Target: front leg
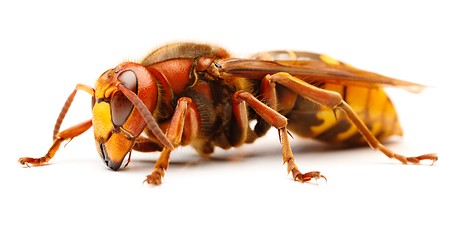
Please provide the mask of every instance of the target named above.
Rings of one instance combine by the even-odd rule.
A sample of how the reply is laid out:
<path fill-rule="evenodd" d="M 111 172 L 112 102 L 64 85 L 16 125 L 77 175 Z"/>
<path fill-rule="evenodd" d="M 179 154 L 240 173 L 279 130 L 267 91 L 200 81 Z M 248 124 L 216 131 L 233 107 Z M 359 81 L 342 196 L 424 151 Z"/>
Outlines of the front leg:
<path fill-rule="evenodd" d="M 19 159 L 19 163 L 23 165 L 28 165 L 30 164 L 36 166 L 42 165 L 46 163 L 54 156 L 62 142 L 66 140 L 70 140 L 78 136 L 89 129 L 92 125 L 92 120 L 88 120 L 78 124 L 65 130 L 58 133 L 54 135 L 54 141 L 52 145 L 48 151 L 45 156 L 38 158 L 23 157 Z"/>
<path fill-rule="evenodd" d="M 166 133 L 166 136 L 173 145 L 177 146 L 185 144 L 195 138 L 199 128 L 198 116 L 198 112 L 196 107 L 190 98 L 184 97 L 179 99 L 175 112 L 171 120 L 170 124 Z M 165 172 L 168 168 L 170 160 L 170 154 L 172 150 L 166 147 L 164 147 L 156 163 L 152 172 L 144 181 L 149 184 L 156 185 L 160 185 L 165 174 Z"/>
<path fill-rule="evenodd" d="M 62 142 L 66 140 L 70 140 L 78 136 L 89 129 L 92 125 L 92 120 L 88 120 L 71 127 L 65 130 L 60 132 L 60 127 L 75 97 L 78 90 L 81 90 L 86 92 L 93 96 L 94 96 L 94 89 L 86 85 L 82 84 L 77 84 L 73 91 L 68 97 L 59 115 L 54 127 L 53 138 L 54 142 L 44 157 L 37 158 L 23 157 L 18 160 L 20 164 L 28 166 L 30 164 L 36 166 L 42 165 L 48 162 L 55 154 L 59 148 Z"/>

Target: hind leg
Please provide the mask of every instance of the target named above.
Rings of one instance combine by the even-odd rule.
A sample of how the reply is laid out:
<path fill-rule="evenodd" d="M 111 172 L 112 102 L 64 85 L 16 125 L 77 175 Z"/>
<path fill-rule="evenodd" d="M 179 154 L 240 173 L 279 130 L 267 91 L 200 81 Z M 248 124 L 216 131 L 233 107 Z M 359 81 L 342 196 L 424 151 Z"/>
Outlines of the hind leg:
<path fill-rule="evenodd" d="M 438 159 L 436 154 L 426 154 L 415 157 L 408 157 L 394 152 L 382 144 L 378 140 L 357 115 L 353 109 L 344 101 L 341 95 L 337 92 L 321 89 L 303 81 L 287 73 L 277 73 L 275 74 L 266 76 L 266 80 L 272 83 L 278 83 L 286 87 L 300 95 L 318 104 L 326 106 L 335 109 L 341 109 L 346 113 L 349 119 L 356 127 L 360 133 L 371 147 L 380 151 L 390 158 L 396 159 L 405 164 L 409 162 L 416 164 L 423 160 L 430 160 L 435 161 Z"/>

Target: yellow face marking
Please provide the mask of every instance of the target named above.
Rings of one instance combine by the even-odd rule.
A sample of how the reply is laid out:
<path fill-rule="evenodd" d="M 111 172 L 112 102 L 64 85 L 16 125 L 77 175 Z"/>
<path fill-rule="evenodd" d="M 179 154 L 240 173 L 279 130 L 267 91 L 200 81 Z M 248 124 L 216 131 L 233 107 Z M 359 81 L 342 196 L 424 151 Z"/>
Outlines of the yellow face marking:
<path fill-rule="evenodd" d="M 104 102 L 100 102 L 95 104 L 92 111 L 93 113 L 92 123 L 94 128 L 95 138 L 98 141 L 103 140 L 101 141 L 105 141 L 109 138 L 114 127 L 111 119 L 110 106 L 108 103 Z"/>
<path fill-rule="evenodd" d="M 336 60 L 329 56 L 325 55 L 320 55 L 320 59 L 324 62 L 331 65 L 340 65 L 340 62 Z"/>

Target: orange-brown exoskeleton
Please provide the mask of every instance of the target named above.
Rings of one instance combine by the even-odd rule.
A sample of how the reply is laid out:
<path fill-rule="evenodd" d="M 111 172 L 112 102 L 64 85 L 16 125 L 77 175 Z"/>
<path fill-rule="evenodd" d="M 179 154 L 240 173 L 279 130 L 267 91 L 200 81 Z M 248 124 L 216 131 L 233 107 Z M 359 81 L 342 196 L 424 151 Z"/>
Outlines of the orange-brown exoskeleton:
<path fill-rule="evenodd" d="M 328 143 L 365 144 L 384 153 L 387 157 L 396 159 L 404 163 L 418 163 L 422 160 L 437 160 L 436 154 L 427 154 L 415 157 L 408 157 L 398 154 L 381 144 L 379 140 L 402 133 L 394 107 L 382 88 L 386 86 L 399 87 L 418 93 L 424 86 L 395 79 L 358 69 L 324 55 L 306 52 L 274 51 L 257 54 L 248 59 L 231 58 L 227 51 L 215 46 L 192 43 L 176 43 L 161 47 L 147 55 L 140 63 L 125 62 L 103 73 L 97 81 L 94 88 L 79 83 L 66 102 L 56 122 L 53 135 L 54 141 L 47 154 L 40 158 L 20 158 L 19 163 L 29 165 L 41 165 L 47 163 L 55 154 L 62 142 L 78 136 L 93 126 L 97 150 L 107 166 L 114 170 L 120 169 L 125 158 L 134 150 L 146 152 L 162 151 L 152 172 L 145 181 L 150 184 L 159 185 L 169 165 L 170 154 L 175 147 L 191 145 L 202 156 L 207 156 L 213 152 L 215 147 L 226 149 L 253 142 L 267 132 L 271 126 L 277 129 L 281 144 L 283 161 L 295 181 L 304 182 L 325 177 L 317 171 L 301 173 L 295 163 L 288 136 L 289 132 L 304 137 L 320 140 Z M 58 131 L 78 89 L 92 94 L 92 118 L 63 131 Z M 249 127 L 252 120 L 256 120 L 254 127 Z"/>

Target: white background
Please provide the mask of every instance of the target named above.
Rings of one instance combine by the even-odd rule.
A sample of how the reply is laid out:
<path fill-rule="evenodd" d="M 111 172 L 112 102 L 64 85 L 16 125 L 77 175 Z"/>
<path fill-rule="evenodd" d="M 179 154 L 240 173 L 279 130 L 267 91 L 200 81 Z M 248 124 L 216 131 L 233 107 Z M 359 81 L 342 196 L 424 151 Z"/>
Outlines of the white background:
<path fill-rule="evenodd" d="M 268 237 L 272 239 L 396 239 L 401 238 L 454 239 L 454 129 L 452 113 L 454 84 L 454 8 L 448 2 L 436 1 L 400 3 L 396 1 L 301 1 L 294 3 L 282 0 L 270 3 L 251 1 L 188 1 L 181 3 L 167 1 L 111 1 L 104 3 L 73 1 L 10 1 L 0 3 L 1 45 L 1 116 L 0 215 L 0 239 L 78 239 L 82 238 L 155 239 L 239 239 Z M 341 150 L 297 139 L 291 140 L 297 162 L 302 171 L 319 170 L 328 177 L 328 182 L 320 181 L 319 185 L 294 183 L 287 174 L 281 163 L 280 147 L 275 130 L 255 144 L 226 152 L 217 150 L 213 161 L 198 157 L 191 149 L 179 149 L 172 155 L 173 161 L 161 187 L 150 188 L 141 182 L 151 171 L 157 154 L 133 155 L 133 161 L 126 169 L 116 172 L 107 169 L 97 155 L 91 130 L 61 149 L 48 166 L 32 168 L 21 167 L 16 160 L 23 156 L 42 156 L 50 146 L 53 126 L 64 101 L 77 83 L 93 85 L 99 74 L 125 60 L 139 60 L 149 51 L 162 44 L 181 40 L 211 43 L 226 47 L 235 55 L 247 55 L 255 52 L 276 49 L 304 50 L 325 53 L 358 67 L 403 79 L 434 86 L 418 96 L 399 90 L 390 89 L 390 94 L 398 109 L 406 136 L 387 145 L 398 152 L 411 155 L 437 152 L 441 159 L 434 165 L 403 165 L 367 148 Z M 77 96 L 64 127 L 90 118 L 90 97 L 81 91 Z"/>

